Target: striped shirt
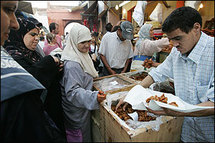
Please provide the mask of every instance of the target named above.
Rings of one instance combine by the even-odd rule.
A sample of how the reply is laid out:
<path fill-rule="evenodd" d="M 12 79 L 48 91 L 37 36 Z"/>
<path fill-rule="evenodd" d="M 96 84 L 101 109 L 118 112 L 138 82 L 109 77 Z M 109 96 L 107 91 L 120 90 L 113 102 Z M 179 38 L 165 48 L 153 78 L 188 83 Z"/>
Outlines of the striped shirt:
<path fill-rule="evenodd" d="M 191 52 L 187 57 L 183 55 L 174 47 L 170 54 L 162 64 L 155 69 L 154 69 L 148 74 L 151 75 L 155 82 L 159 82 L 164 81 L 167 77 L 174 79 L 175 90 L 176 96 L 180 97 L 180 98 L 188 103 L 195 105 L 200 103 L 209 101 L 214 102 L 214 37 L 210 37 L 206 35 L 206 34 L 202 32 L 201 36 L 198 42 Z M 182 128 L 181 140 L 185 142 L 198 142 L 202 141 L 207 142 L 214 142 L 214 115 L 210 116 L 200 117 L 185 117 L 184 122 Z"/>

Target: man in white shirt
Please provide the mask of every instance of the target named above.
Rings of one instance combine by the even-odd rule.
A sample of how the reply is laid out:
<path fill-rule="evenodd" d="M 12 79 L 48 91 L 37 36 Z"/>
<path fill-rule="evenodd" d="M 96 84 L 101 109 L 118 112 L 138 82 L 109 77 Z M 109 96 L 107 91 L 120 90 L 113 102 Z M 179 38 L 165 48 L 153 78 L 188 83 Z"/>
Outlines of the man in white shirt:
<path fill-rule="evenodd" d="M 103 72 L 103 76 L 117 74 L 123 73 L 127 71 L 128 71 L 128 67 L 130 60 L 133 56 L 132 44 L 130 40 L 133 39 L 133 28 L 132 24 L 128 21 L 123 21 L 119 26 L 116 32 L 114 32 L 104 35 L 102 39 L 98 54 L 99 52 L 102 61 L 104 65 Z"/>

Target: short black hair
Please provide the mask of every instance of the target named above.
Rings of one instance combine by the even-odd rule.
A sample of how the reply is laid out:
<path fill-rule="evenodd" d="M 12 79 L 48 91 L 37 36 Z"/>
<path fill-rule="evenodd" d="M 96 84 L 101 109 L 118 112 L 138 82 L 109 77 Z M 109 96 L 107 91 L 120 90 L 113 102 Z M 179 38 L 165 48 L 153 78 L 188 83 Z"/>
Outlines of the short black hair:
<path fill-rule="evenodd" d="M 113 27 L 111 23 L 107 23 L 105 27 L 107 31 L 111 32 L 112 28 Z"/>
<path fill-rule="evenodd" d="M 168 33 L 173 31 L 179 28 L 182 31 L 186 33 L 189 33 L 193 27 L 196 22 L 200 24 L 202 27 L 202 18 L 198 11 L 193 8 L 189 7 L 180 7 L 172 12 L 165 20 L 162 26 L 162 30 L 164 33 Z"/>
<path fill-rule="evenodd" d="M 56 29 L 56 25 L 59 25 L 57 23 L 53 22 L 54 23 L 50 23 L 49 28 L 50 32 L 53 32 L 51 31 Z"/>
<path fill-rule="evenodd" d="M 120 25 L 116 25 L 115 27 L 114 25 L 112 32 L 114 32 L 118 30 L 118 29 L 122 29 L 120 27 Z"/>

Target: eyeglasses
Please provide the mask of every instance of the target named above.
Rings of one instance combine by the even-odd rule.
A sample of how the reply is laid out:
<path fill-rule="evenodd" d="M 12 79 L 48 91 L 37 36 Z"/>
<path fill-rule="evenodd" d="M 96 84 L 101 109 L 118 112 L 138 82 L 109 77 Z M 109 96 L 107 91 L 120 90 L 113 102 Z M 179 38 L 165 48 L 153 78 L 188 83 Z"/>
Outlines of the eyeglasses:
<path fill-rule="evenodd" d="M 39 34 L 37 33 L 36 33 L 33 32 L 29 34 L 34 37 L 35 36 L 39 36 Z"/>

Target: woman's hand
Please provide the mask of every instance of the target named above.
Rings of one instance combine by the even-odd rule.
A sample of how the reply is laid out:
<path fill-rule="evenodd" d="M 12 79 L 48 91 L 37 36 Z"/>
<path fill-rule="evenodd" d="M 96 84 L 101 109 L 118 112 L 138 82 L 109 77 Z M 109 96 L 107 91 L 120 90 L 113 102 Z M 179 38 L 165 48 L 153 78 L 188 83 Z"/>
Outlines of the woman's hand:
<path fill-rule="evenodd" d="M 63 70 L 64 62 L 62 61 L 58 58 L 54 56 L 52 56 L 56 64 L 59 69 L 59 71 L 62 71 Z"/>
<path fill-rule="evenodd" d="M 106 93 L 105 95 L 103 91 L 99 91 L 99 93 L 97 95 L 97 100 L 99 103 L 106 99 Z"/>

